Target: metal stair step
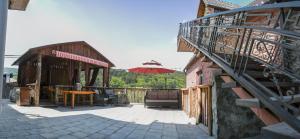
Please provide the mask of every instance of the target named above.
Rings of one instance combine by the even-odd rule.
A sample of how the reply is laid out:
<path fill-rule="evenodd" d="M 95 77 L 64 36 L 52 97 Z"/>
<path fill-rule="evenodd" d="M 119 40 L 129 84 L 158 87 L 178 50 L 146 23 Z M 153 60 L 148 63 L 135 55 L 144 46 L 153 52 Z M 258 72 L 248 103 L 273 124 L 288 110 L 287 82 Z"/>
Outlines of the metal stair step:
<path fill-rule="evenodd" d="M 256 98 L 252 98 L 250 99 L 236 99 L 236 105 L 246 107 L 259 107 L 259 108 L 263 107 L 263 104 L 259 101 L 260 100 Z M 281 101 L 285 102 L 294 103 L 299 103 L 300 101 L 300 94 L 296 94 L 298 95 L 290 96 L 283 96 L 283 100 Z M 278 101 L 278 99 L 274 97 L 269 98 L 273 101 Z"/>
<path fill-rule="evenodd" d="M 300 139 L 300 133 L 298 132 L 292 128 L 287 124 L 283 122 L 276 124 L 267 126 L 262 128 L 262 134 L 265 138 L 276 139 Z"/>
<path fill-rule="evenodd" d="M 299 84 L 295 84 L 290 82 L 278 82 L 279 86 L 282 87 L 294 87 L 299 86 Z M 276 87 L 276 85 L 272 82 L 268 82 L 262 81 L 264 82 L 260 82 L 265 86 L 268 87 Z"/>
<path fill-rule="evenodd" d="M 267 138 L 261 135 L 259 135 L 257 136 L 244 138 L 242 139 L 265 139 Z"/>

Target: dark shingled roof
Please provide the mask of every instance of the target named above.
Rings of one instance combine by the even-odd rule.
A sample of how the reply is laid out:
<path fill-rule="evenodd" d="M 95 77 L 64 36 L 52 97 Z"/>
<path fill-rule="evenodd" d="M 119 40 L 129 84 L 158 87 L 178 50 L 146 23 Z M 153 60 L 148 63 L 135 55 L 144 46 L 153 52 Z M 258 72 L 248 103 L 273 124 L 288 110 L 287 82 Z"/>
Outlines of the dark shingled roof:
<path fill-rule="evenodd" d="M 227 2 L 220 0 L 203 0 L 203 2 L 207 5 L 209 5 L 222 8 L 227 9 L 231 10 L 230 9 L 240 8 L 242 6 L 239 6 L 239 5 L 228 2 Z"/>
<path fill-rule="evenodd" d="M 115 65 L 103 55 L 98 51 L 90 45 L 84 41 L 75 41 L 73 42 L 69 42 L 53 44 L 41 46 L 33 48 L 31 48 L 15 61 L 12 65 L 18 65 L 22 62 L 26 60 L 36 54 L 41 52 L 38 50 L 42 50 L 50 48 L 56 49 L 54 48 L 59 47 L 74 47 L 72 46 L 76 45 L 80 46 L 81 45 L 87 48 L 89 48 L 96 52 L 98 56 L 102 58 L 103 61 L 108 63 L 111 66 L 109 67 L 114 67 Z M 99 58 L 98 60 L 100 60 Z"/>

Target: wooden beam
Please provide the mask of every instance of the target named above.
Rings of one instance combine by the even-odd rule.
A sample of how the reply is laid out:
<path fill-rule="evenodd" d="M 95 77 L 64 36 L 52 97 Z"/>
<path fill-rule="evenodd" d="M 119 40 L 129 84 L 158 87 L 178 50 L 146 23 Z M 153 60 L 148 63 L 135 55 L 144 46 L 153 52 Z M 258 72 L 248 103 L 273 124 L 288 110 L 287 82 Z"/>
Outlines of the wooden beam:
<path fill-rule="evenodd" d="M 210 62 L 210 60 L 205 56 L 204 56 L 199 60 L 202 62 Z"/>
<path fill-rule="evenodd" d="M 98 75 L 99 69 L 100 68 L 94 68 L 92 74 L 91 80 L 90 81 L 89 86 L 93 86 L 95 82 Z"/>
<path fill-rule="evenodd" d="M 202 54 L 199 50 L 198 53 L 197 52 L 196 57 L 202 57 L 203 56 L 203 52 Z"/>
<path fill-rule="evenodd" d="M 280 120 L 275 116 L 271 113 L 265 109 L 263 108 L 257 108 L 251 107 L 253 108 L 249 108 L 256 114 L 257 117 L 263 121 L 266 125 L 270 125 L 275 124 L 280 122 Z M 243 99 L 249 99 L 253 98 L 247 91 L 240 87 L 235 87 L 237 88 L 232 88 L 233 92 L 238 96 Z M 224 81 L 225 82 L 234 82 L 234 80 L 229 76 L 221 76 L 221 77 Z"/>
<path fill-rule="evenodd" d="M 212 62 L 211 62 L 209 66 L 206 68 L 220 68 L 218 65 Z"/>
<path fill-rule="evenodd" d="M 35 106 L 39 106 L 39 102 L 40 90 L 41 77 L 42 63 L 42 55 L 39 54 L 37 57 L 36 77 L 35 91 L 35 95 L 34 99 L 35 103 Z"/>
<path fill-rule="evenodd" d="M 177 49 L 177 52 L 192 52 L 190 48 L 189 43 L 185 41 L 185 40 L 180 37 L 178 41 L 179 41 Z"/>

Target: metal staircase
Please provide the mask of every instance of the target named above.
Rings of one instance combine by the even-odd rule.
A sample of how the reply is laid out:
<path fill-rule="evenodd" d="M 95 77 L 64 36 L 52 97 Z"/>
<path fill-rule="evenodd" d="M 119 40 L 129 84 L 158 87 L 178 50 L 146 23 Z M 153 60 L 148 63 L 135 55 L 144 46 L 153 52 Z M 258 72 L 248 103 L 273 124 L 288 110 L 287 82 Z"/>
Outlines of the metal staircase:
<path fill-rule="evenodd" d="M 263 6 L 241 8 L 219 13 L 213 14 L 180 24 L 180 28 L 178 36 L 178 45 L 182 45 L 186 49 L 192 50 L 196 54 L 201 53 L 208 57 L 228 74 L 235 79 L 238 83 L 255 97 L 263 106 L 300 133 L 300 120 L 296 118 L 300 112 L 299 97 L 300 99 L 300 6 L 300 2 L 286 2 L 284 3 L 263 5 Z"/>

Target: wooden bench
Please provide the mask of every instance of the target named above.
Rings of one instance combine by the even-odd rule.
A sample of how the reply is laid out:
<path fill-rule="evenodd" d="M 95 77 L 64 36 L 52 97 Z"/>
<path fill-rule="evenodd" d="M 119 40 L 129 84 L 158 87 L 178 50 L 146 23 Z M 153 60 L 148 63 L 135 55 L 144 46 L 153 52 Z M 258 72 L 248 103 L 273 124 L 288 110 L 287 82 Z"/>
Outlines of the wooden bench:
<path fill-rule="evenodd" d="M 145 108 L 146 106 L 157 107 L 174 107 L 179 108 L 179 94 L 178 90 L 153 90 L 151 91 L 147 91 L 146 96 L 145 94 L 144 104 Z"/>

